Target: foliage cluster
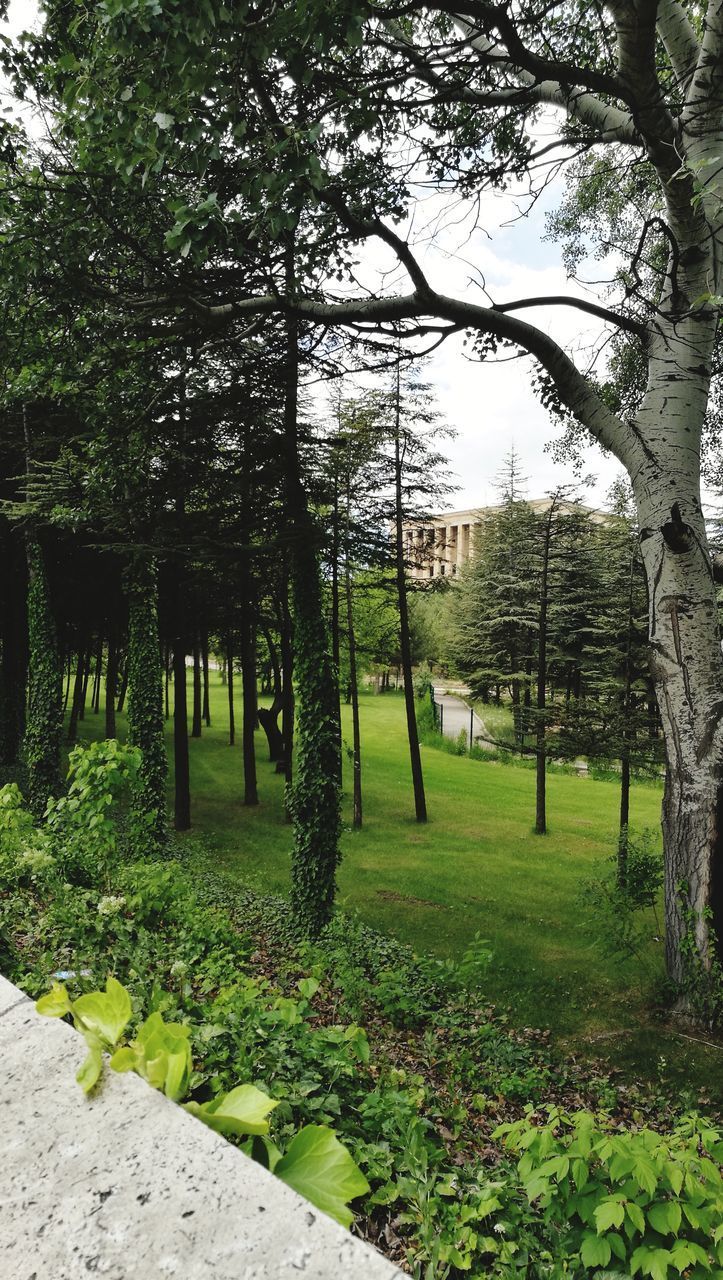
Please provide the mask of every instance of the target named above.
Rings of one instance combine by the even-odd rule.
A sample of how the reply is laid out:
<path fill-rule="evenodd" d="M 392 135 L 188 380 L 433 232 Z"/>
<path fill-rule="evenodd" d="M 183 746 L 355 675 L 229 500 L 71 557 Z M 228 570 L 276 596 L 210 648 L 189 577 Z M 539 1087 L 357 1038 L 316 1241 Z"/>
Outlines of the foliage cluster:
<path fill-rule="evenodd" d="M 15 786 L 0 790 L 0 929 L 5 973 L 35 996 L 44 996 L 54 977 L 65 984 L 52 998 L 85 1021 L 99 1014 L 99 987 L 111 973 L 105 994 L 123 1006 L 107 1045 L 119 1045 L 115 1066 L 139 1070 L 175 1096 L 186 1095 L 194 1112 L 217 1127 L 246 1086 L 265 1094 L 273 1149 L 257 1142 L 252 1154 L 290 1153 L 299 1129 L 333 1129 L 369 1183 L 357 1229 L 423 1280 L 473 1275 L 553 1277 L 589 1271 L 590 1237 L 600 1224 L 600 1257 L 608 1245 L 620 1274 L 664 1275 L 721 1265 L 721 1244 L 703 1229 L 718 1204 L 720 1144 L 712 1126 L 691 1118 L 667 1134 L 656 1134 L 661 1117 L 644 1128 L 644 1099 L 622 1120 L 595 1111 L 588 1119 L 543 1111 L 549 1101 L 567 1096 L 615 1112 L 617 1097 L 607 1081 L 574 1078 L 542 1048 L 511 1034 L 487 1007 L 495 966 L 485 941 L 477 938 L 459 964 L 419 955 L 347 918 L 337 916 L 317 941 L 299 943 L 289 907 L 192 877 L 181 862 L 130 863 L 119 801 L 104 799 L 130 782 L 135 758 L 101 743 L 89 761 L 80 750 L 74 756 L 75 791 L 35 828 Z M 618 1234 L 615 1218 L 598 1223 L 595 1210 L 621 1200 L 638 1204 L 645 1223 L 619 1235 L 627 1252 L 608 1238 Z M 630 1190 L 632 1174 L 601 1146 L 608 1131 L 626 1159 L 652 1161 L 656 1180 Z M 577 1152 L 570 1187 L 561 1161 L 549 1168 L 546 1155 L 565 1156 L 569 1132 L 592 1134 L 588 1150 Z M 81 824 L 88 830 L 87 848 L 79 861 L 70 852 Z M 568 1198 L 583 1195 L 583 1166 L 594 1199 L 575 1207 Z M 537 1183 L 531 1180 L 532 1166 L 515 1159 L 517 1144 L 536 1161 Z"/>

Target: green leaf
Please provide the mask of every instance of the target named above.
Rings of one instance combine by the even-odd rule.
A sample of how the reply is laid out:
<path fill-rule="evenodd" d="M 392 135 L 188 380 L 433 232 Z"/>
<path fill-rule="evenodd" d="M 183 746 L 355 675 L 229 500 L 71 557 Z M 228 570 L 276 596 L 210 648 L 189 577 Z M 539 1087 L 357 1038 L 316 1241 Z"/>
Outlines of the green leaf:
<path fill-rule="evenodd" d="M 39 998 L 35 1006 L 37 1012 L 42 1015 L 52 1017 L 60 1017 L 72 1011 L 72 1005 L 64 984 L 54 982 L 50 992 Z"/>
<path fill-rule="evenodd" d="M 625 1207 L 619 1199 L 610 1197 L 601 1202 L 594 1210 L 594 1217 L 598 1235 L 612 1227 L 621 1227 L 625 1214 Z"/>
<path fill-rule="evenodd" d="M 286 1153 L 276 1166 L 275 1174 L 319 1208 L 347 1228 L 351 1226 L 353 1215 L 347 1207 L 349 1201 L 369 1191 L 369 1184 L 346 1149 L 338 1140 L 332 1130 L 325 1126 L 308 1125 L 295 1136 Z"/>
<path fill-rule="evenodd" d="M 100 1042 L 85 1036 L 89 1049 L 87 1056 L 76 1074 L 76 1080 L 86 1094 L 90 1092 L 97 1082 L 101 1074 L 102 1068 L 102 1052 Z"/>
<path fill-rule="evenodd" d="M 611 1247 L 605 1238 L 592 1233 L 586 1233 L 583 1238 L 580 1252 L 583 1264 L 588 1267 L 606 1266 L 611 1257 Z"/>
<path fill-rule="evenodd" d="M 672 1260 L 672 1253 L 666 1249 L 652 1248 L 642 1244 L 633 1253 L 630 1264 L 633 1277 L 639 1269 L 643 1275 L 650 1275 L 653 1280 L 667 1280 L 668 1269 Z"/>
<path fill-rule="evenodd" d="M 153 117 L 153 121 L 158 127 L 162 131 L 168 130 L 174 123 L 174 116 L 158 110 Z"/>
<path fill-rule="evenodd" d="M 187 1094 L 192 1066 L 191 1048 L 189 1041 L 190 1029 L 182 1023 L 165 1023 L 160 1012 L 156 1011 L 144 1021 L 130 1047 L 134 1057 L 132 1068 L 145 1078 L 151 1086 L 162 1091 L 174 1101 L 179 1101 Z M 127 1057 L 119 1056 L 119 1070 L 129 1070 Z"/>
<path fill-rule="evenodd" d="M 672 1201 L 656 1204 L 648 1208 L 647 1215 L 650 1225 L 661 1234 L 677 1234 L 680 1227 L 682 1215 L 680 1205 Z"/>
<path fill-rule="evenodd" d="M 136 1068 L 137 1058 L 136 1052 L 127 1045 L 116 1050 L 112 1056 L 109 1064 L 111 1069 L 119 1073 L 123 1073 Z"/>
<path fill-rule="evenodd" d="M 646 1228 L 645 1218 L 642 1210 L 638 1204 L 632 1200 L 626 1203 L 626 1212 L 629 1219 L 637 1230 L 643 1235 Z"/>
<path fill-rule="evenodd" d="M 636 1159 L 633 1169 L 631 1170 L 632 1176 L 640 1188 L 646 1191 L 652 1196 L 655 1192 L 657 1187 L 657 1174 L 654 1166 L 651 1160 L 647 1157 L 639 1155 Z"/>
<path fill-rule="evenodd" d="M 278 1101 L 273 1099 L 252 1085 L 246 1084 L 237 1087 L 226 1094 L 205 1104 L 199 1104 L 192 1102 L 185 1104 L 185 1109 L 219 1133 L 239 1135 L 248 1134 L 261 1135 L 267 1133 L 269 1128 L 266 1116 L 278 1105 Z"/>
<path fill-rule="evenodd" d="M 77 998 L 72 1007 L 73 1016 L 80 1031 L 88 1030 L 97 1035 L 106 1046 L 113 1047 L 117 1043 L 131 1018 L 132 1010 L 130 996 L 123 986 L 111 975 L 107 979 L 105 992 L 92 992 Z"/>

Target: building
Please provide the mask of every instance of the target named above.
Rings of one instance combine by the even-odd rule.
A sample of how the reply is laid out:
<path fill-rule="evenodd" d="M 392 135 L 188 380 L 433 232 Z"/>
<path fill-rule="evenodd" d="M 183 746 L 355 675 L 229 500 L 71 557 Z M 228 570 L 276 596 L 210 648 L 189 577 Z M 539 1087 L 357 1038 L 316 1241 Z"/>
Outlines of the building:
<path fill-rule="evenodd" d="M 443 512 L 422 522 L 407 522 L 403 529 L 405 556 L 411 577 L 417 581 L 446 577 L 454 578 L 463 564 L 470 558 L 485 518 L 501 508 L 497 505 L 460 511 Z M 596 523 L 606 519 L 605 512 L 567 502 L 559 505 L 563 511 L 583 510 Z M 552 499 L 546 497 L 526 501 L 534 511 L 543 512 L 549 508 Z"/>

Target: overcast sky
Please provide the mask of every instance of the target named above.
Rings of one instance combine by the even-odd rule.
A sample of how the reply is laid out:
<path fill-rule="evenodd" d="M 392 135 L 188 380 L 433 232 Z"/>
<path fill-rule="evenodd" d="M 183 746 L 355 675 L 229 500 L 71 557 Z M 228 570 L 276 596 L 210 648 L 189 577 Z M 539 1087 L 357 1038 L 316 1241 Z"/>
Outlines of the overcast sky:
<path fill-rule="evenodd" d="M 436 388 L 439 408 L 458 434 L 446 447 L 460 489 L 448 501 L 451 508 L 482 506 L 495 500 L 495 478 L 513 444 L 520 457 L 523 472 L 529 477 L 528 496 L 538 497 L 557 484 L 574 480 L 573 468 L 555 463 L 544 446 L 558 433 L 530 387 L 533 364 L 529 359 L 480 364 L 465 357 L 461 338 L 454 336 L 431 357 L 424 375 Z M 561 187 L 553 185 L 525 219 L 513 221 L 519 209 L 519 193 L 486 196 L 481 205 L 480 229 L 470 233 L 470 227 L 441 226 L 431 242 L 419 250 L 430 281 L 446 293 L 485 302 L 476 280 L 481 272 L 487 289 L 497 303 L 527 296 L 553 295 L 570 291 L 557 246 L 543 241 L 545 213 L 559 198 Z M 583 314 L 569 307 L 526 312 L 525 318 L 546 328 L 583 366 L 597 330 L 590 329 Z M 619 464 L 592 444 L 586 455 L 584 471 L 595 475 L 595 484 L 586 490 L 585 501 L 600 506 L 612 481 L 620 474 Z M 8 23 L 2 27 L 11 36 L 37 22 L 38 6 L 34 0 L 11 0 Z M 367 266 L 370 278 L 381 257 L 371 252 Z M 430 224 L 434 210 L 427 208 L 421 221 Z"/>

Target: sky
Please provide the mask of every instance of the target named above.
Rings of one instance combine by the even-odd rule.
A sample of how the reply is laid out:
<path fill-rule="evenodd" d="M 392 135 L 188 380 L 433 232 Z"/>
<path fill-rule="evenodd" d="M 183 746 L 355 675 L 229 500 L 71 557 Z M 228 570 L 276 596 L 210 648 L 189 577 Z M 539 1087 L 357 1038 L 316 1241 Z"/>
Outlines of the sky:
<path fill-rule="evenodd" d="M 532 390 L 533 363 L 529 358 L 480 363 L 469 358 L 459 336 L 452 336 L 426 363 L 423 378 L 434 386 L 439 409 L 458 435 L 445 443 L 457 491 L 448 497 L 450 510 L 489 505 L 496 500 L 496 480 L 512 447 L 519 456 L 522 473 L 528 477 L 527 495 L 534 499 L 562 483 L 575 482 L 574 468 L 554 460 L 544 446 L 560 434 Z M 583 292 L 565 276 L 557 245 L 544 242 L 545 211 L 553 207 L 562 193 L 561 183 L 553 183 L 525 219 L 518 219 L 520 191 L 485 195 L 481 201 L 478 227 L 444 225 L 455 221 L 442 206 L 423 208 L 419 224 L 436 225 L 436 234 L 419 248 L 422 264 L 432 283 L 448 294 L 483 301 L 478 282 L 480 272 L 495 303 L 522 297 Z M 587 348 L 599 333 L 578 310 L 556 307 L 525 312 L 525 318 L 545 328 L 583 365 Z M 589 505 L 603 506 L 608 488 L 621 472 L 619 464 L 593 444 L 585 453 L 583 471 L 595 480 L 579 495 Z M 38 6 L 35 0 L 11 0 L 8 21 L 1 28 L 12 36 L 38 21 Z M 372 284 L 378 267 L 385 265 L 383 255 L 371 248 L 362 265 L 365 280 Z"/>

